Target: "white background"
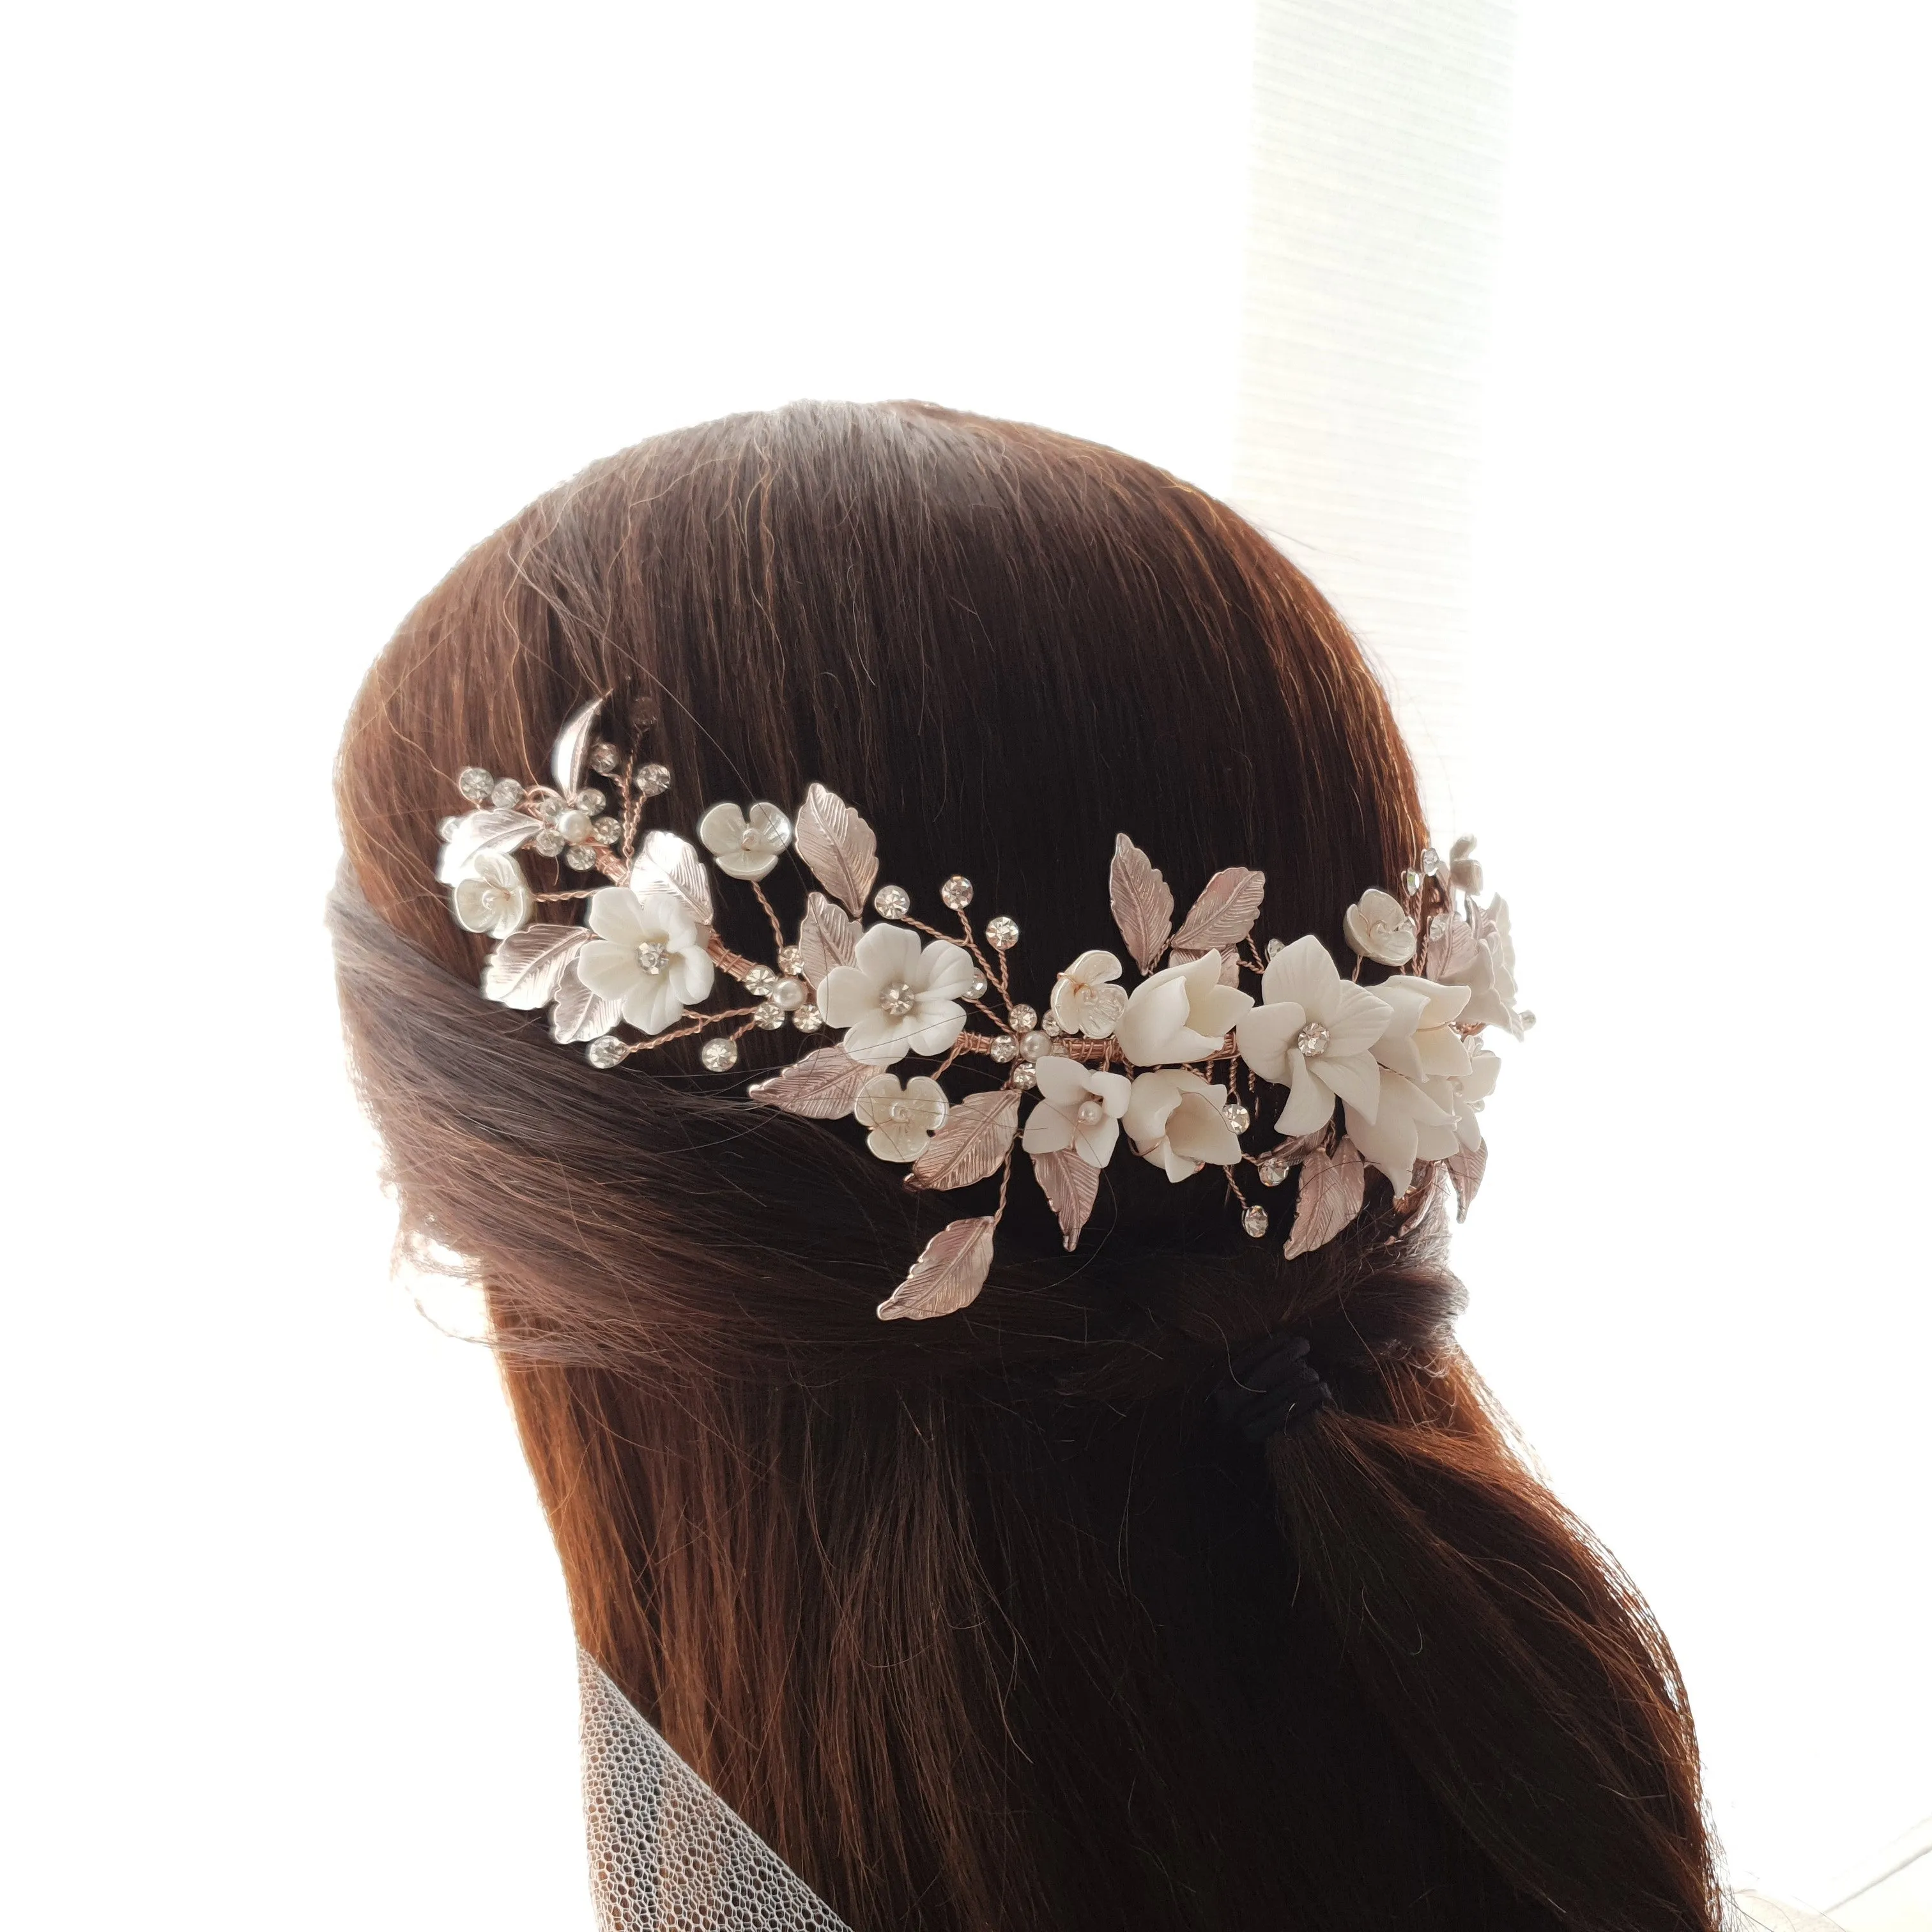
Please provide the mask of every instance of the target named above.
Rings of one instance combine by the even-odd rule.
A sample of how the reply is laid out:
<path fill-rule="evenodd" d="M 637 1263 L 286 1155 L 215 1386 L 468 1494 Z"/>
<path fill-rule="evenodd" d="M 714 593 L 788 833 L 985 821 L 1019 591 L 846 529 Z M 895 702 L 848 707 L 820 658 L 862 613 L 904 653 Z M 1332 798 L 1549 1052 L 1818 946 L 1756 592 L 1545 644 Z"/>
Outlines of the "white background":
<path fill-rule="evenodd" d="M 327 765 L 355 682 L 397 618 L 467 543 L 581 462 L 661 427 L 798 394 L 922 395 L 1094 434 L 1230 488 L 1240 395 L 1250 23 L 1240 7 L 1035 4 L 974 9 L 601 7 L 67 8 L 16 28 L 8 86 L 7 670 L 15 708 L 5 1432 L 8 1744 L 0 1891 L 23 1926 L 523 1927 L 584 1923 L 569 1636 L 560 1583 L 486 1355 L 437 1334 L 391 1281 L 372 1152 L 343 1088 L 319 911 L 334 859 Z M 1716 1812 L 1737 1864 L 1807 1897 L 1932 1808 L 1924 1529 L 1925 708 L 1923 24 L 1906 7 L 1536 4 L 1522 10 L 1474 524 L 1469 748 L 1454 799 L 1517 908 L 1537 1030 L 1494 1106 L 1492 1178 L 1464 1238 L 1472 1346 L 1572 1500 L 1633 1568 L 1678 1644 L 1706 1736 Z"/>

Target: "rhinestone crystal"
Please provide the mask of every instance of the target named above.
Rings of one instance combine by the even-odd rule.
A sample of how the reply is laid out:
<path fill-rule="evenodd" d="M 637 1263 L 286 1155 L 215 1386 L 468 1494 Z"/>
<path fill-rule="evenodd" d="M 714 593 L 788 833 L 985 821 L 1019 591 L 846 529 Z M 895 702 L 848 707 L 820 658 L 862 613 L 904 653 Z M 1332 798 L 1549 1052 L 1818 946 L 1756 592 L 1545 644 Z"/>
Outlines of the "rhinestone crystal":
<path fill-rule="evenodd" d="M 713 1072 L 729 1072 L 737 1065 L 740 1052 L 736 1041 L 728 1037 L 718 1037 L 706 1041 L 700 1049 L 700 1059 L 704 1068 Z"/>
<path fill-rule="evenodd" d="M 1289 1170 L 1288 1162 L 1274 1158 L 1263 1158 L 1256 1163 L 1258 1176 L 1262 1185 L 1269 1187 L 1280 1186 L 1285 1181 Z"/>
<path fill-rule="evenodd" d="M 554 826 L 547 826 L 536 834 L 532 843 L 535 850 L 543 856 L 555 857 L 565 850 L 568 842 Z"/>
<path fill-rule="evenodd" d="M 1030 1005 L 1019 1004 L 1011 1007 L 1009 1016 L 1010 1024 L 1016 1032 L 1023 1034 L 1035 1028 L 1039 1024 L 1039 1017 L 1035 1009 Z"/>
<path fill-rule="evenodd" d="M 1264 951 L 1264 958 L 1271 961 L 1285 950 L 1285 943 L 1278 938 L 1271 938 L 1267 942 Z"/>
<path fill-rule="evenodd" d="M 556 794 L 546 792 L 536 802 L 535 808 L 537 816 L 546 823 L 553 822 L 566 807 L 566 801 Z"/>
<path fill-rule="evenodd" d="M 769 1030 L 776 1030 L 784 1026 L 788 1016 L 786 1010 L 773 1000 L 766 1000 L 758 1004 L 754 1010 L 752 1018 L 754 1024 L 760 1029 Z"/>
<path fill-rule="evenodd" d="M 607 776 L 616 774 L 622 765 L 622 753 L 616 745 L 605 741 L 597 744 L 591 752 L 589 761 L 592 770 Z"/>
<path fill-rule="evenodd" d="M 890 1018 L 903 1018 L 913 1012 L 916 1004 L 916 997 L 910 986 L 905 982 L 896 982 L 888 986 L 880 992 L 879 1002 L 881 1010 Z"/>
<path fill-rule="evenodd" d="M 562 855 L 566 865 L 575 870 L 586 871 L 594 867 L 596 862 L 596 850 L 590 846 L 574 844 L 568 847 Z"/>
<path fill-rule="evenodd" d="M 1016 944 L 1020 936 L 1020 929 L 1016 922 L 1009 916 L 1002 915 L 995 917 L 988 923 L 984 932 L 987 942 L 996 950 L 1004 952 Z"/>
<path fill-rule="evenodd" d="M 569 802 L 576 809 L 594 816 L 603 811 L 607 802 L 605 794 L 595 788 L 586 788 L 574 793 Z"/>
<path fill-rule="evenodd" d="M 638 946 L 637 954 L 639 965 L 648 974 L 656 974 L 663 973 L 670 964 L 672 956 L 670 949 L 662 942 L 646 941 Z"/>
<path fill-rule="evenodd" d="M 1420 856 L 1420 868 L 1425 875 L 1433 876 L 1442 866 L 1442 862 L 1440 855 L 1432 846 L 1425 846 Z"/>
<path fill-rule="evenodd" d="M 940 894 L 943 904 L 950 910 L 961 910 L 970 904 L 974 895 L 974 888 L 971 880 L 963 875 L 955 874 L 948 878 L 941 885 Z"/>
<path fill-rule="evenodd" d="M 628 1049 L 622 1041 L 612 1036 L 607 1035 L 592 1041 L 586 1049 L 586 1057 L 592 1066 L 602 1069 L 614 1068 L 626 1057 Z"/>
<path fill-rule="evenodd" d="M 1424 881 L 1423 875 L 1417 870 L 1411 868 L 1405 871 L 1402 876 L 1402 885 L 1405 896 L 1412 898 L 1420 891 Z"/>
<path fill-rule="evenodd" d="M 1018 1050 L 1017 1043 L 1010 1035 L 1003 1034 L 994 1037 L 991 1047 L 992 1058 L 1001 1064 L 1010 1063 L 1017 1058 Z"/>
<path fill-rule="evenodd" d="M 1222 1118 L 1228 1127 L 1238 1135 L 1246 1132 L 1251 1124 L 1251 1116 L 1247 1108 L 1238 1101 L 1231 1100 L 1222 1108 Z"/>
<path fill-rule="evenodd" d="M 1295 1046 L 1306 1057 L 1318 1057 L 1326 1051 L 1330 1036 L 1328 1029 L 1319 1022 L 1310 1022 L 1302 1028 L 1295 1037 Z"/>
<path fill-rule="evenodd" d="M 491 774 L 484 768 L 473 766 L 463 769 L 458 777 L 458 787 L 462 795 L 479 804 L 490 797 L 495 782 Z"/>
<path fill-rule="evenodd" d="M 747 993 L 756 998 L 763 999 L 776 983 L 778 976 L 771 968 L 761 964 L 754 964 L 744 975 L 742 982 Z"/>
<path fill-rule="evenodd" d="M 910 910 L 911 901 L 910 893 L 902 886 L 889 884 L 879 888 L 874 896 L 872 902 L 874 910 L 883 918 L 890 920 L 902 920 Z"/>
<path fill-rule="evenodd" d="M 798 946 L 788 946 L 781 948 L 776 956 L 779 971 L 789 976 L 797 976 L 802 972 L 803 953 Z"/>
<path fill-rule="evenodd" d="M 1015 1065 L 1009 1077 L 1012 1087 L 1022 1090 L 1030 1090 L 1036 1085 L 1038 1076 L 1033 1065 L 1024 1060 Z"/>
<path fill-rule="evenodd" d="M 590 834 L 592 839 L 599 845 L 609 846 L 616 844 L 622 834 L 622 823 L 616 818 L 607 815 L 596 818 L 592 824 Z"/>
<path fill-rule="evenodd" d="M 791 1014 L 792 1024 L 797 1030 L 808 1034 L 816 1033 L 824 1024 L 823 1016 L 817 1005 L 808 1003 L 796 1008 Z"/>
<path fill-rule="evenodd" d="M 1065 1030 L 1056 1016 L 1050 1012 L 1041 1022 L 1042 1030 L 1052 1037 L 1058 1038 Z"/>
<path fill-rule="evenodd" d="M 524 788 L 520 783 L 512 778 L 506 778 L 497 782 L 489 794 L 490 804 L 500 808 L 511 808 L 521 804 L 524 794 Z"/>
<path fill-rule="evenodd" d="M 650 764 L 640 767 L 635 775 L 635 782 L 640 792 L 646 798 L 661 795 L 669 789 L 672 782 L 672 775 L 668 767 L 659 764 Z"/>
<path fill-rule="evenodd" d="M 1259 1239 L 1265 1236 L 1269 1226 L 1269 1218 L 1267 1210 L 1258 1205 L 1249 1207 L 1243 1215 L 1241 1224 L 1244 1232 L 1252 1238 Z"/>

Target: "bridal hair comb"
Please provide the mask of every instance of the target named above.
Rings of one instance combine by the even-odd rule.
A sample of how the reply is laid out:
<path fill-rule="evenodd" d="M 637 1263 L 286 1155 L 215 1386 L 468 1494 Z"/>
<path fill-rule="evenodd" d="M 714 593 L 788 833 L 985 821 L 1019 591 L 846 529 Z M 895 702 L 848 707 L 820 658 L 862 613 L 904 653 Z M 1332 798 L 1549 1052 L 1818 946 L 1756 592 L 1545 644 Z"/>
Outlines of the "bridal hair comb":
<path fill-rule="evenodd" d="M 1362 1210 L 1369 1169 L 1382 1172 L 1408 1216 L 1419 1216 L 1445 1172 L 1465 1214 L 1487 1161 L 1478 1118 L 1499 1067 L 1482 1037 L 1493 1026 L 1520 1038 L 1534 1017 L 1517 1009 L 1508 908 L 1499 897 L 1484 905 L 1473 839 L 1421 853 L 1394 892 L 1371 889 L 1346 911 L 1343 930 L 1358 962 L 1346 979 L 1317 938 L 1255 942 L 1264 875 L 1239 866 L 1214 874 L 1176 928 L 1174 896 L 1160 872 L 1124 833 L 1118 837 L 1109 877 L 1111 908 L 1138 983 L 1124 985 L 1123 960 L 1106 946 L 1082 952 L 1028 1003 L 1011 970 L 1021 927 L 1003 913 L 974 930 L 972 881 L 956 874 L 938 888 L 956 934 L 915 918 L 907 890 L 878 884 L 876 835 L 856 810 L 816 783 L 794 816 L 769 802 L 714 804 L 695 826 L 699 844 L 641 823 L 648 804 L 670 789 L 671 772 L 596 736 L 601 698 L 571 716 L 554 746 L 549 784 L 464 770 L 457 785 L 473 809 L 443 821 L 438 872 L 460 925 L 498 942 L 482 974 L 484 995 L 514 1009 L 548 1009 L 556 1040 L 583 1043 L 598 1068 L 698 1035 L 703 1068 L 728 1074 L 752 1029 L 839 1035 L 748 1090 L 752 1100 L 815 1120 L 854 1119 L 876 1157 L 905 1166 L 910 1188 L 950 1191 L 998 1178 L 992 1210 L 942 1227 L 878 1312 L 881 1318 L 926 1319 L 964 1308 L 986 1280 L 1018 1151 L 1023 1151 L 1072 1251 L 1122 1139 L 1175 1183 L 1218 1168 L 1248 1235 L 1265 1237 L 1271 1215 L 1243 1184 L 1271 1190 L 1299 1169 L 1289 1258 L 1333 1240 Z M 772 935 L 770 962 L 732 952 L 713 929 L 712 870 L 754 895 Z M 791 938 L 760 884 L 789 850 L 817 880 Z M 952 1097 L 942 1083 L 968 1058 L 988 1061 L 1000 1084 Z M 528 851 L 561 866 L 556 890 L 532 890 L 518 855 Z M 580 924 L 538 921 L 549 907 L 582 908 Z M 1273 1134 L 1255 1151 L 1243 1139 L 1271 1111 Z M 736 1004 L 709 1004 L 720 977 L 735 984 Z M 1394 970 L 1373 986 L 1360 983 L 1364 962 Z M 903 1079 L 908 1060 L 937 1063 Z"/>

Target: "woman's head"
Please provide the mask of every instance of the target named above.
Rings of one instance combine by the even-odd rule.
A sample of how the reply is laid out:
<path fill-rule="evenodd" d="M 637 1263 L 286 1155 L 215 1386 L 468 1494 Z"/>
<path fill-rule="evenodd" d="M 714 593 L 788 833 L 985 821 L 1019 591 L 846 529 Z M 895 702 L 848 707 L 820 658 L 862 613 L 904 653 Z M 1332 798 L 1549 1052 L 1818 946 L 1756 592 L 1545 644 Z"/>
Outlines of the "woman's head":
<path fill-rule="evenodd" d="M 433 861 L 458 768 L 534 771 L 565 713 L 598 692 L 670 768 L 688 826 L 718 799 L 797 798 L 814 779 L 860 805 L 884 836 L 889 874 L 920 898 L 954 872 L 1023 928 L 1015 964 L 1045 1001 L 1054 972 L 1109 926 L 1106 865 L 1119 830 L 1150 846 L 1184 893 L 1234 862 L 1266 872 L 1264 931 L 1341 944 L 1341 912 L 1365 883 L 1395 878 L 1424 842 L 1412 775 L 1382 692 L 1347 632 L 1306 580 L 1226 508 L 1148 466 L 1066 437 L 920 406 L 801 406 L 657 438 L 554 491 L 470 555 L 408 620 L 364 686 L 345 742 L 339 784 L 348 864 L 334 920 L 349 1031 L 410 1231 L 467 1257 L 482 1282 L 586 1643 L 710 1779 L 860 1926 L 1386 1922 L 1396 1896 L 1424 1899 L 1408 1924 L 1704 1924 L 1708 1879 L 1689 1735 L 1666 1652 L 1619 1579 L 1510 1456 L 1450 1332 L 1460 1300 L 1433 1216 L 1405 1222 L 1381 1183 L 1345 1238 L 1298 1261 L 1244 1238 L 1210 1188 L 1175 1188 L 1144 1162 L 1115 1161 L 1079 1253 L 1066 1256 L 1042 1196 L 1017 1181 L 993 1276 L 970 1311 L 940 1322 L 880 1324 L 872 1311 L 945 1215 L 842 1131 L 748 1105 L 743 1088 L 796 1050 L 753 1032 L 735 1078 L 702 1072 L 689 1041 L 602 1073 L 475 991 L 485 944 L 452 926 Z M 1260 1456 L 1219 1429 L 1207 1394 L 1241 1347 L 1288 1327 L 1307 1337 L 1338 1404 Z"/>

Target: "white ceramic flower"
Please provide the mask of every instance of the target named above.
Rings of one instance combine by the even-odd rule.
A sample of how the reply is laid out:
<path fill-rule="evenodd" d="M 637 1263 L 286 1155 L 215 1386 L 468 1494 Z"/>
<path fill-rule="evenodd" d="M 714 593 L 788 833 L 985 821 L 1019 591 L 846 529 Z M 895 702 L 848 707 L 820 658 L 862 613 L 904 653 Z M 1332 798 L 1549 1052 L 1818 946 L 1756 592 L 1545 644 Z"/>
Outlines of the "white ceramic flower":
<path fill-rule="evenodd" d="M 1026 1124 L 1022 1144 L 1029 1154 L 1049 1154 L 1071 1149 L 1091 1167 L 1102 1168 L 1111 1160 L 1118 1142 L 1120 1121 L 1129 1106 L 1132 1084 L 1125 1076 L 1096 1070 L 1063 1054 L 1052 1054 L 1034 1062 L 1037 1098 Z"/>
<path fill-rule="evenodd" d="M 1481 1128 L 1477 1116 L 1484 1102 L 1493 1092 L 1500 1067 L 1499 1056 L 1486 1049 L 1478 1049 L 1470 1054 L 1471 1071 L 1467 1077 L 1459 1079 L 1432 1079 L 1427 1082 L 1424 1090 L 1437 1106 L 1449 1115 L 1457 1140 L 1464 1148 L 1473 1151 L 1482 1141 Z"/>
<path fill-rule="evenodd" d="M 1051 1001 L 1051 1010 L 1064 1031 L 1097 1040 L 1112 1034 L 1129 1000 L 1126 989 L 1117 984 L 1124 968 L 1118 956 L 1102 949 L 1084 951 L 1057 979 Z"/>
<path fill-rule="evenodd" d="M 1419 976 L 1400 975 L 1382 983 L 1375 990 L 1390 1010 L 1388 1022 L 1373 1045 L 1373 1056 L 1382 1065 L 1418 1084 L 1433 1078 L 1463 1078 L 1470 1072 L 1468 1049 L 1451 1024 L 1463 1015 L 1471 995 L 1468 986 L 1438 982 Z"/>
<path fill-rule="evenodd" d="M 910 1162 L 917 1160 L 932 1136 L 944 1123 L 949 1110 L 947 1099 L 936 1080 L 917 1076 L 902 1085 L 896 1076 L 888 1073 L 875 1076 L 860 1089 L 854 1108 L 854 1118 L 870 1130 L 866 1146 L 880 1160 Z"/>
<path fill-rule="evenodd" d="M 1143 1072 L 1134 1079 L 1125 1112 L 1125 1126 L 1137 1154 L 1165 1171 L 1171 1182 L 1186 1179 L 1205 1165 L 1232 1166 L 1241 1158 L 1239 1139 L 1223 1117 L 1227 1090 L 1192 1072 L 1176 1068 Z"/>
<path fill-rule="evenodd" d="M 1450 1114 L 1414 1084 L 1386 1068 L 1378 1070 L 1380 1093 L 1373 1115 L 1350 1104 L 1344 1107 L 1347 1132 L 1366 1162 L 1387 1175 L 1398 1198 L 1410 1190 L 1416 1160 L 1448 1158 L 1459 1145 Z"/>
<path fill-rule="evenodd" d="M 1417 942 L 1417 923 L 1400 902 L 1384 890 L 1371 889 L 1344 914 L 1345 934 L 1351 947 L 1360 956 L 1395 968 L 1407 964 L 1414 956 Z"/>
<path fill-rule="evenodd" d="M 1344 980 L 1327 950 L 1313 935 L 1306 935 L 1276 955 L 1264 972 L 1262 1004 L 1240 1018 L 1236 1039 L 1242 1058 L 1260 1078 L 1289 1088 L 1289 1098 L 1276 1124 L 1280 1132 L 1297 1136 L 1315 1132 L 1331 1119 L 1337 1097 L 1350 1102 L 1373 1118 L 1380 1099 L 1377 1070 L 1370 1048 L 1391 1019 L 1391 1010 L 1379 993 Z"/>
<path fill-rule="evenodd" d="M 734 803 L 719 803 L 706 812 L 697 828 L 700 840 L 712 854 L 719 869 L 731 877 L 748 881 L 760 880 L 770 873 L 792 842 L 793 829 L 788 817 L 772 803 L 761 802 L 752 805 L 748 813 Z"/>
<path fill-rule="evenodd" d="M 1221 955 L 1211 950 L 1186 964 L 1168 968 L 1144 980 L 1130 995 L 1114 1030 L 1122 1050 L 1132 1064 L 1143 1067 L 1170 1065 L 1204 1058 L 1220 1047 L 1228 1033 L 1254 1004 L 1251 994 L 1220 982 Z"/>
<path fill-rule="evenodd" d="M 910 1052 L 925 1055 L 943 1054 L 957 1040 L 965 1024 L 965 1011 L 958 1003 L 976 976 L 971 958 L 962 948 L 949 941 L 935 940 L 922 946 L 916 933 L 902 926 L 878 923 L 864 930 L 856 944 L 853 962 L 830 970 L 818 989 L 818 1005 L 827 1024 L 845 1030 L 843 1045 L 852 1059 L 880 1066 L 892 1065 Z"/>
<path fill-rule="evenodd" d="M 454 915 L 464 928 L 502 940 L 519 931 L 530 921 L 534 902 L 517 861 L 506 853 L 482 850 L 468 860 L 467 875 L 457 881 L 452 893 Z"/>
<path fill-rule="evenodd" d="M 586 921 L 598 937 L 582 946 L 574 957 L 577 976 L 592 994 L 619 1003 L 623 1020 L 645 1033 L 662 1033 L 683 1017 L 686 1010 L 709 996 L 715 972 L 689 909 L 680 898 L 665 892 L 640 895 L 626 887 L 609 887 L 595 892 L 590 900 Z"/>

